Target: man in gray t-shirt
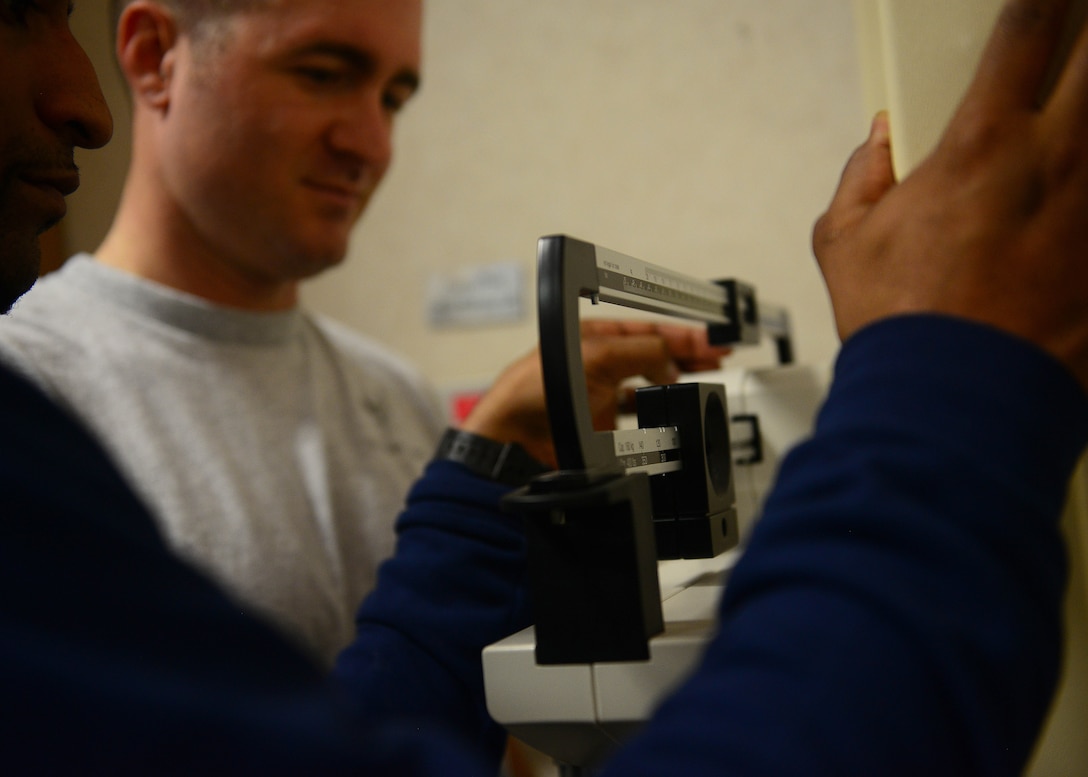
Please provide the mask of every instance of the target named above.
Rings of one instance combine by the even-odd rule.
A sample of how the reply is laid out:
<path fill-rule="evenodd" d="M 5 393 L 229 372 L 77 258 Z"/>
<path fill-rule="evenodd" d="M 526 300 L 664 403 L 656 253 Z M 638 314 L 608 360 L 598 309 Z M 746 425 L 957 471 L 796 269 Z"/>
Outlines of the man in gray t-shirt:
<path fill-rule="evenodd" d="M 237 0 L 231 4 L 191 0 L 113 1 L 119 63 L 133 96 L 132 158 L 119 210 L 102 246 L 40 282 L 0 325 L 0 355 L 13 362 L 91 427 L 156 514 L 165 535 L 179 552 L 212 576 L 246 609 L 265 615 L 326 663 L 351 638 L 355 605 L 373 584 L 377 564 L 393 550 L 392 525 L 408 487 L 433 452 L 444 421 L 431 392 L 414 369 L 376 343 L 299 308 L 299 284 L 342 261 L 354 226 L 391 162 L 393 121 L 420 81 L 420 0 Z M 549 452 L 535 362 L 529 357 L 507 374 L 503 401 L 467 423 L 468 430 L 525 446 L 545 460 Z M 716 366 L 719 354 L 689 337 L 661 337 L 643 329 L 619 351 L 597 350 L 611 377 L 650 373 L 657 383 L 673 377 L 676 367 Z M 525 405 L 540 423 L 523 423 Z"/>

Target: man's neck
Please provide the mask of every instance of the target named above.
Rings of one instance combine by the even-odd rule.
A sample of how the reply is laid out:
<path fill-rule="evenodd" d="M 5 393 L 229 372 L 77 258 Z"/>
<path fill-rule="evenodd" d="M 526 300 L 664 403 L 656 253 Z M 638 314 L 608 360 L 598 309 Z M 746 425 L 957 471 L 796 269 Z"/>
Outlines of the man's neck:
<path fill-rule="evenodd" d="M 154 200 L 127 186 L 112 227 L 96 253 L 96 258 L 104 264 L 225 306 L 256 311 L 274 311 L 290 309 L 298 303 L 298 281 L 285 281 L 248 272 L 243 263 L 230 261 L 189 230 L 178 228 L 184 221 L 168 211 L 170 206 L 162 203 L 155 205 Z"/>

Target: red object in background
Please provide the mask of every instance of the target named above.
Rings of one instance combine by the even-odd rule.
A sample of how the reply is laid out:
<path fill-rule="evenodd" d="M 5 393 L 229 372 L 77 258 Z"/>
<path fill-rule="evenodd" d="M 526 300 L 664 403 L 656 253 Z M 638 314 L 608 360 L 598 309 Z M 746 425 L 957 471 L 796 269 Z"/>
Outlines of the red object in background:
<path fill-rule="evenodd" d="M 483 393 L 482 391 L 469 391 L 467 392 L 458 392 L 450 395 L 448 409 L 450 417 L 451 423 L 458 425 L 464 421 L 480 399 Z"/>

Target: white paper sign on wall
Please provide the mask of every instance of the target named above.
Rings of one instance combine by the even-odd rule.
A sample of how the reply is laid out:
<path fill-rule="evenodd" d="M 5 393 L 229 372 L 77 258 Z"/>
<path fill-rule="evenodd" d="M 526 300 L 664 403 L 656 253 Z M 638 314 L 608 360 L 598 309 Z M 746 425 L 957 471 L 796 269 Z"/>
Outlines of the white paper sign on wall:
<path fill-rule="evenodd" d="M 436 273 L 428 280 L 427 297 L 428 323 L 435 328 L 448 328 L 489 324 L 503 324 L 521 322 L 527 314 L 527 290 L 525 284 L 525 270 L 521 263 L 510 261 L 463 268 L 447 273 Z"/>

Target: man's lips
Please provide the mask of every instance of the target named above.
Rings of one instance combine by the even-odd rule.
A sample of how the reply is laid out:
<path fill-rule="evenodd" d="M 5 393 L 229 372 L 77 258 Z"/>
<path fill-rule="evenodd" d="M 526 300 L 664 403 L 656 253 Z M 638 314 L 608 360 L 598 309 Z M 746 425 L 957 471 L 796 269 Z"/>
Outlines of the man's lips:
<path fill-rule="evenodd" d="M 42 212 L 44 228 L 58 221 L 66 215 L 67 209 L 65 197 L 77 189 L 80 181 L 78 172 L 70 170 L 44 171 L 32 170 L 19 175 L 19 179 L 25 187 L 26 200 L 31 207 Z"/>
<path fill-rule="evenodd" d="M 366 192 L 361 188 L 334 182 L 310 180 L 305 180 L 304 184 L 313 190 L 317 192 L 345 202 L 356 203 L 360 202 L 366 197 Z"/>
<path fill-rule="evenodd" d="M 71 194 L 80 186 L 80 177 L 77 170 L 58 170 L 56 171 L 29 171 L 21 176 L 24 182 L 36 187 L 47 190 L 55 190 L 63 197 Z"/>

